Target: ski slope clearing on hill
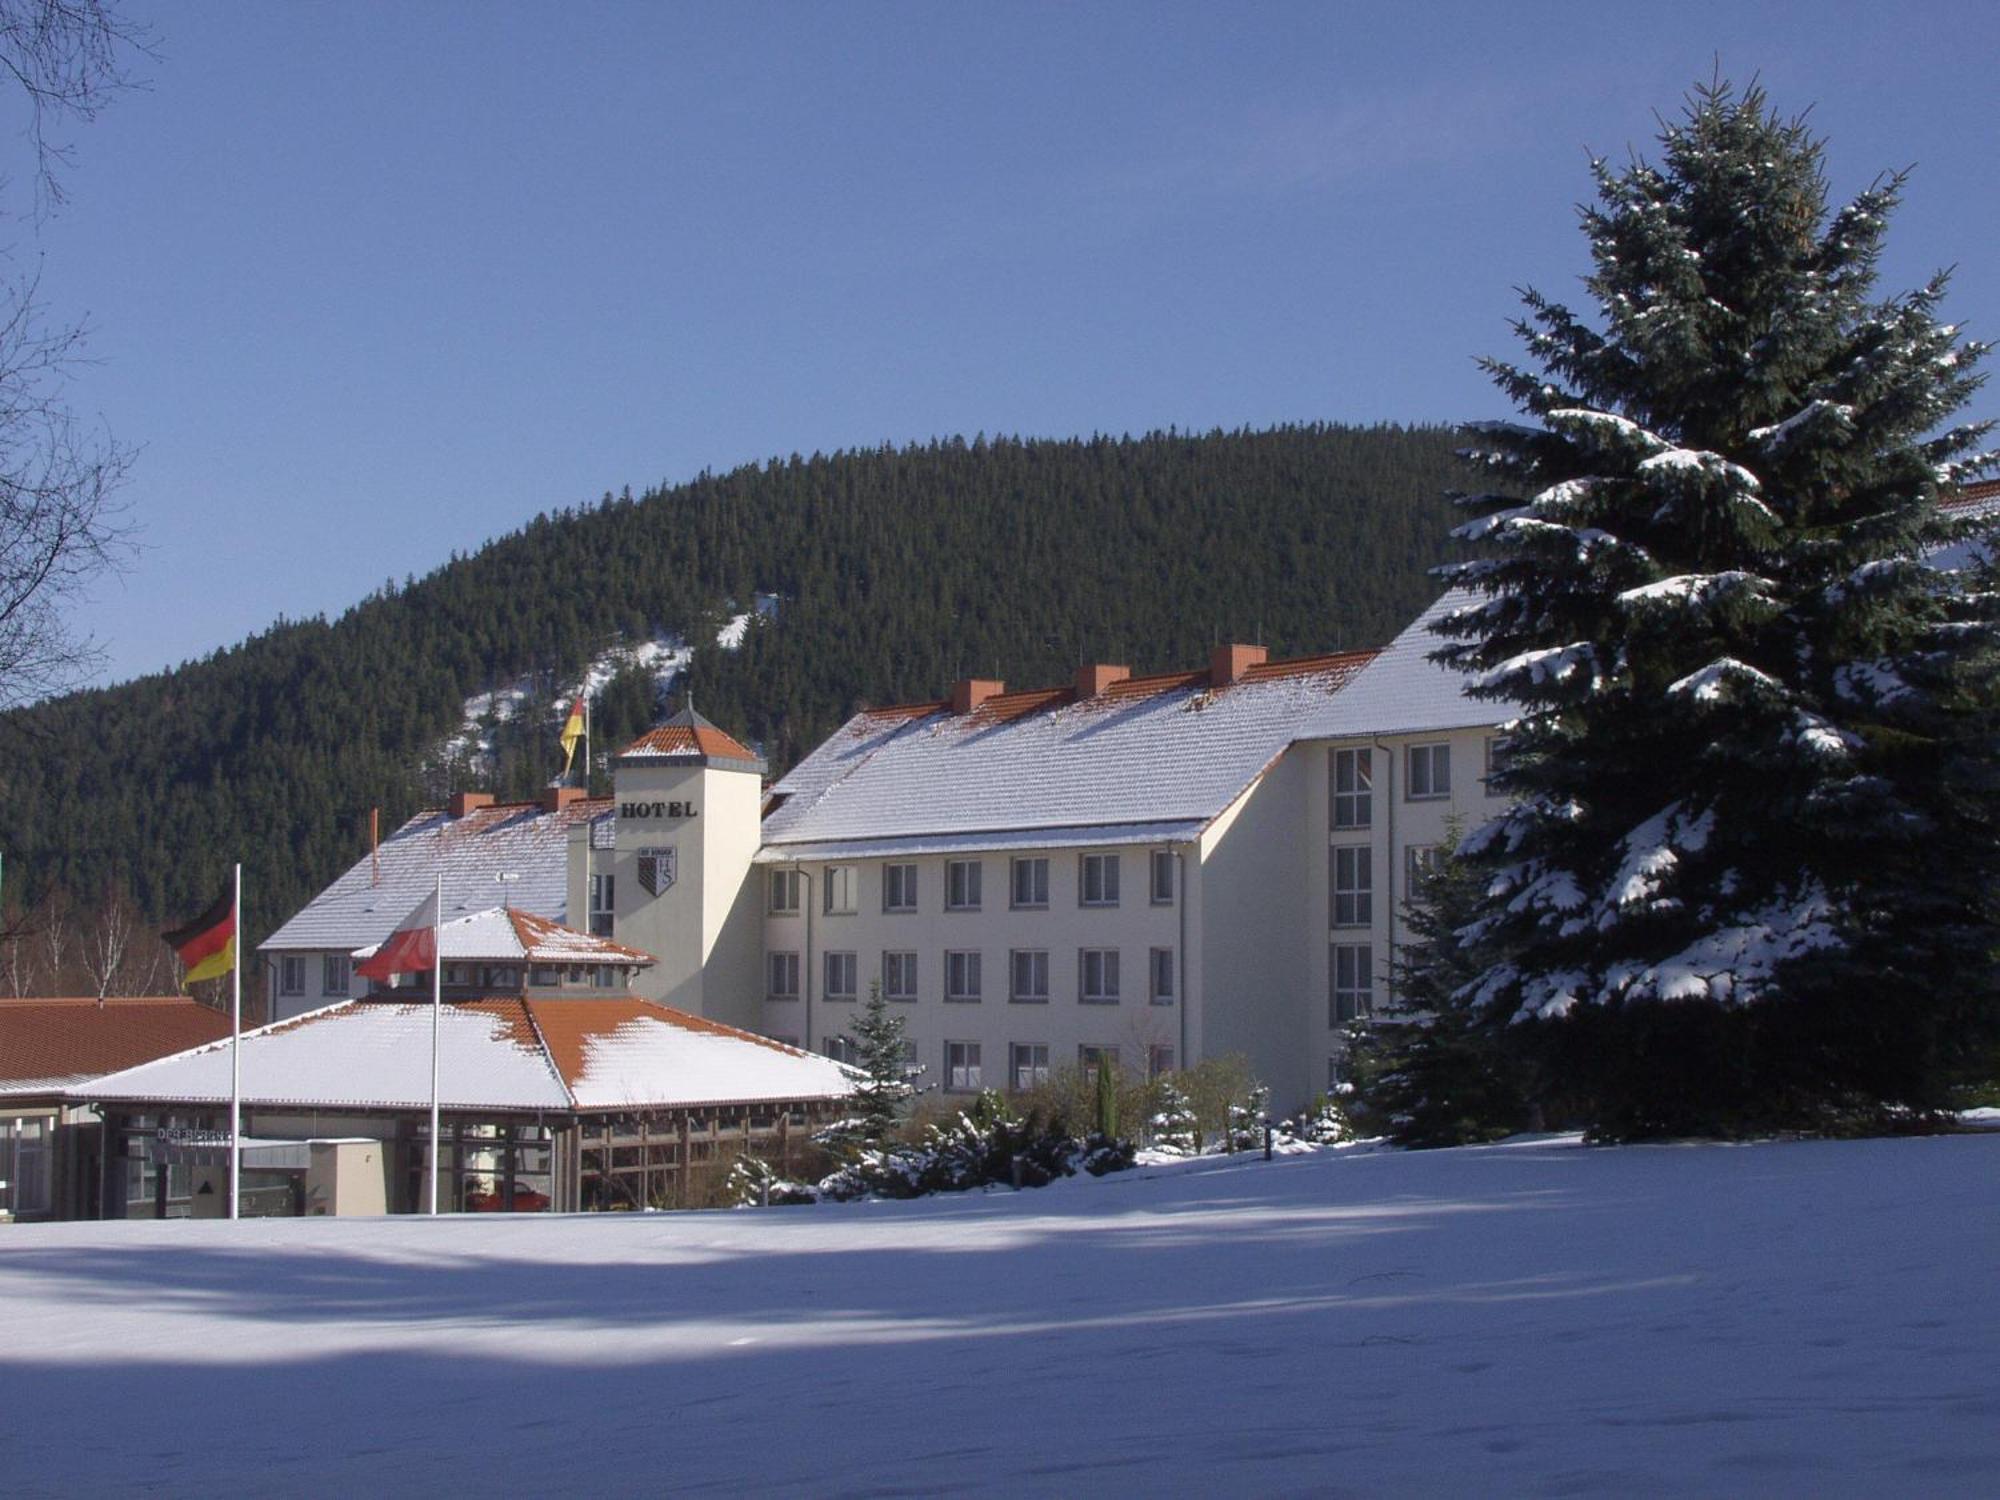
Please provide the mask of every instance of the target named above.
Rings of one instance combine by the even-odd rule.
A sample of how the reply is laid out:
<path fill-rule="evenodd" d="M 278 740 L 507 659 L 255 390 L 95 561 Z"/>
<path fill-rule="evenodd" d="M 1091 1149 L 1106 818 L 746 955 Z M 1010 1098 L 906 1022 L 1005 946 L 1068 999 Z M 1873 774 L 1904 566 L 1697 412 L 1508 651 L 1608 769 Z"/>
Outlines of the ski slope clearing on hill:
<path fill-rule="evenodd" d="M 2000 1488 L 1998 1135 L 1857 1142 L 1587 1149 L 1564 1137 L 1410 1155 L 1357 1148 L 1262 1160 L 1200 1161 L 1016 1194 L 710 1214 L 27 1226 L 1 1230 L 0 1478 L 9 1494 L 1090 1494 L 1973 1495 Z"/>

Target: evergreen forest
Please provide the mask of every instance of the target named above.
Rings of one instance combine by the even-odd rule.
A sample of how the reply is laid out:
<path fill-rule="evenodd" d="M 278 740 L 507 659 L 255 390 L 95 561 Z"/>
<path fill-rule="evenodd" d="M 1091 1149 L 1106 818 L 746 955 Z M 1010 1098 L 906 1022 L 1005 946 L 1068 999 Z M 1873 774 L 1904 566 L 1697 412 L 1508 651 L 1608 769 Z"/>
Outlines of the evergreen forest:
<path fill-rule="evenodd" d="M 455 789 L 530 796 L 561 770 L 557 731 L 583 667 L 612 646 L 675 633 L 698 647 L 681 684 L 707 717 L 765 750 L 776 777 L 860 706 L 942 697 L 957 676 L 995 676 L 1024 687 L 1061 683 L 1086 659 L 1127 663 L 1140 672 L 1198 666 L 1216 640 L 1259 640 L 1279 656 L 1386 643 L 1441 587 L 1427 571 L 1444 559 L 1456 465 L 1453 433 L 1441 427 L 1304 425 L 1265 430 L 1066 440 L 960 439 L 776 460 L 548 514 L 424 577 L 389 583 L 337 619 L 296 619 L 170 672 L 45 701 L 4 715 L 0 835 L 10 914 L 60 893 L 85 908 L 126 903 L 149 922 L 180 918 L 214 898 L 235 859 L 245 864 L 246 937 L 253 944 L 367 849 L 371 808 L 386 832 Z M 650 672 L 625 670 L 594 700 L 596 784 L 605 786 L 604 758 L 665 708 Z M 447 750 L 469 697 L 524 678 L 537 685 L 514 718 L 490 729 L 494 763 L 477 777 Z M 715 646 L 716 629 L 761 592 L 778 597 L 735 650 Z"/>

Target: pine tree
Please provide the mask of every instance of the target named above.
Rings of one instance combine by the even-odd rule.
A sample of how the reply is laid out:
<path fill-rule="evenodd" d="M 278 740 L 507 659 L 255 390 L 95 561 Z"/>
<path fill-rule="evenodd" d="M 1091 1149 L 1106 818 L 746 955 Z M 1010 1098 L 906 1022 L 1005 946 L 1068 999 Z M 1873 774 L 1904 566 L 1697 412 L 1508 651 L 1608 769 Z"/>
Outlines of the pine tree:
<path fill-rule="evenodd" d="M 910 1078 L 905 1020 L 889 1010 L 878 981 L 874 983 L 854 1030 L 861 1076 L 853 1095 L 854 1121 L 847 1135 L 859 1144 L 880 1145 L 893 1133 L 900 1120 L 904 1106 L 916 1092 Z"/>
<path fill-rule="evenodd" d="M 1170 1076 L 1164 1076 L 1155 1083 L 1155 1109 L 1148 1122 L 1152 1145 L 1157 1149 L 1193 1156 L 1200 1153 L 1202 1141 L 1198 1120 L 1187 1097 Z"/>
<path fill-rule="evenodd" d="M 1535 1115 L 1530 1100 L 1530 1076 L 1515 1028 L 1486 1026 L 1472 1001 L 1489 958 L 1483 946 L 1465 936 L 1474 929 L 1484 880 L 1458 853 L 1459 835 L 1455 827 L 1439 849 L 1438 861 L 1420 877 L 1402 909 L 1407 939 L 1395 955 L 1395 1009 L 1349 1031 L 1346 1073 L 1353 1090 L 1347 1108 L 1359 1129 L 1409 1147 L 1438 1147 L 1497 1139 L 1529 1127 Z"/>
<path fill-rule="evenodd" d="M 1447 571 L 1482 597 L 1445 621 L 1443 659 L 1478 675 L 1479 690 L 1526 707 L 1503 747 L 1495 786 L 1520 800 L 1466 845 L 1488 876 L 1476 936 L 1505 954 L 1475 994 L 1492 1019 L 1546 1023 L 1552 1059 L 1596 1094 L 1599 1130 L 1626 1135 L 1825 1122 L 1843 1110 L 1936 1101 L 1944 1055 L 1992 1012 L 1994 828 L 1991 793 L 1967 770 L 1988 764 L 1995 601 L 1923 562 L 1954 530 L 1936 509 L 1939 493 L 1992 466 L 1976 449 L 1988 425 L 1942 426 L 1977 387 L 1981 347 L 1936 320 L 1946 279 L 1880 302 L 1870 301 L 1887 221 L 1904 184 L 1892 175 L 1830 213 L 1819 141 L 1768 110 L 1761 91 L 1701 88 L 1661 137 L 1661 165 L 1595 163 L 1597 203 L 1584 211 L 1596 324 L 1530 291 L 1518 330 L 1538 370 L 1487 366 L 1534 424 L 1482 424 L 1473 455 L 1508 493 L 1469 497 L 1478 518 L 1458 531 L 1487 554 Z"/>

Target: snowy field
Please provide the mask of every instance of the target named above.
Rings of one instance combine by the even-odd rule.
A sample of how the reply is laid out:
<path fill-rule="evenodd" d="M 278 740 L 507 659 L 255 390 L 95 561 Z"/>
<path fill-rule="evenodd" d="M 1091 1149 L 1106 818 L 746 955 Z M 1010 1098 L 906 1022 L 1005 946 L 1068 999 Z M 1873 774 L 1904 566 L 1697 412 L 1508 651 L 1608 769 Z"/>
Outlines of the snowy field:
<path fill-rule="evenodd" d="M 1052 1495 L 1994 1495 L 2000 1481 L 2000 1134 L 1867 1142 L 1586 1149 L 1564 1138 L 1418 1155 L 1358 1150 L 1156 1169 L 1018 1194 L 740 1213 L 606 1217 L 17 1226 L 0 1230 L 0 1490 L 9 1495 L 1021 1494 Z"/>

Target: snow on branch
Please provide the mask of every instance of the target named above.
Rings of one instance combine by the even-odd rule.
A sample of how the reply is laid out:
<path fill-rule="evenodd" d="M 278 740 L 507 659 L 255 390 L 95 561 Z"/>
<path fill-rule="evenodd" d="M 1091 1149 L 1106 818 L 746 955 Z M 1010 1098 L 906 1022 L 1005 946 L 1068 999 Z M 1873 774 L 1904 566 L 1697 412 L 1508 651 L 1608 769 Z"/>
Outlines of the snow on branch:
<path fill-rule="evenodd" d="M 1883 705 L 1893 703 L 1912 694 L 1914 690 L 1893 667 L 1888 658 L 1879 658 L 1873 661 L 1844 663 L 1834 670 L 1832 682 L 1835 694 L 1846 701 L 1866 705 Z"/>
<path fill-rule="evenodd" d="M 1740 688 L 1782 694 L 1784 689 L 1777 679 L 1746 663 L 1731 657 L 1722 657 L 1671 684 L 1665 691 L 1671 697 L 1690 697 L 1701 704 L 1731 700 Z"/>
<path fill-rule="evenodd" d="M 1710 451 L 1679 448 L 1670 448 L 1645 458 L 1638 466 L 1640 474 L 1653 474 L 1671 472 L 1720 479 L 1739 490 L 1754 494 L 1761 490 L 1761 483 L 1753 473 L 1721 455 Z"/>
<path fill-rule="evenodd" d="M 1581 641 L 1558 647 L 1530 650 L 1516 655 L 1474 678 L 1472 686 L 1477 690 L 1516 695 L 1528 690 L 1553 685 L 1566 685 L 1583 673 L 1589 692 L 1601 691 L 1610 681 L 1595 642 Z"/>
<path fill-rule="evenodd" d="M 1834 925 L 1834 909 L 1823 888 L 1815 882 L 1798 895 L 1781 897 L 1699 937 L 1677 953 L 1638 972 L 1624 990 L 1626 998 L 1671 1001 L 1706 1000 L 1721 1004 L 1748 1004 L 1767 997 L 1782 966 L 1811 952 L 1841 948 L 1846 945 Z"/>
<path fill-rule="evenodd" d="M 1776 587 L 1772 580 L 1743 570 L 1730 570 L 1717 573 L 1679 575 L 1621 592 L 1615 601 L 1630 612 L 1663 606 L 1684 606 L 1701 610 L 1735 598 L 1748 598 L 1768 603 L 1768 591 Z"/>
<path fill-rule="evenodd" d="M 1680 902 L 1658 900 L 1670 873 L 1679 866 L 1682 854 L 1698 852 L 1705 848 L 1717 824 L 1713 808 L 1690 816 L 1685 804 L 1678 799 L 1634 828 L 1621 842 L 1623 858 L 1600 903 L 1597 926 L 1607 930 L 1634 909 L 1657 911 L 1680 908 Z"/>
<path fill-rule="evenodd" d="M 1777 424 L 1753 429 L 1748 434 L 1749 439 L 1773 453 L 1779 451 L 1794 438 L 1812 428 L 1821 428 L 1829 435 L 1851 435 L 1854 429 L 1855 408 L 1851 405 L 1817 398 L 1792 416 Z"/>

